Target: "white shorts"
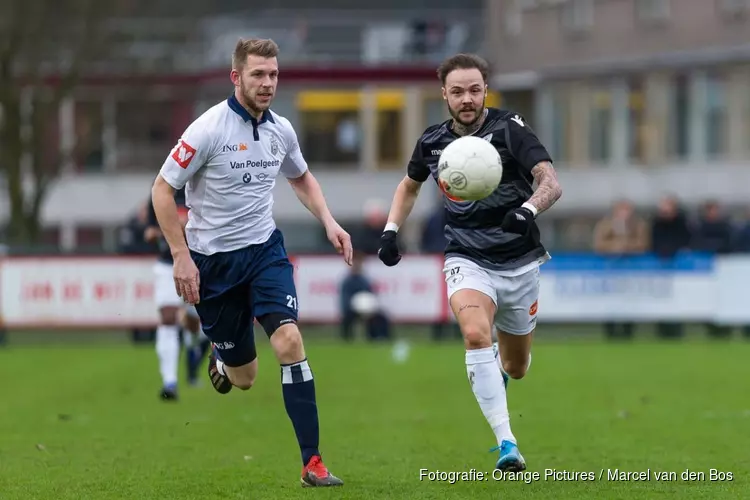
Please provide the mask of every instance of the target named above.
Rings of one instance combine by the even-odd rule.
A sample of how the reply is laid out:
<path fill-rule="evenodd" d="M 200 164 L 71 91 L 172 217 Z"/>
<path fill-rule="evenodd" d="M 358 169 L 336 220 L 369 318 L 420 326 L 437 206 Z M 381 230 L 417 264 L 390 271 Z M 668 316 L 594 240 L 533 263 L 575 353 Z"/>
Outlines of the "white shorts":
<path fill-rule="evenodd" d="M 176 293 L 173 275 L 173 269 L 172 265 L 162 262 L 156 262 L 153 267 L 154 275 L 154 290 L 155 300 L 157 308 L 168 307 L 182 307 L 186 305 L 182 298 Z"/>
<path fill-rule="evenodd" d="M 496 305 L 496 312 L 494 320 L 495 327 L 500 331 L 515 335 L 526 335 L 533 331 L 536 325 L 540 281 L 539 262 L 532 263 L 518 270 L 518 274 L 495 271 L 484 268 L 472 261 L 459 257 L 448 257 L 445 262 L 444 273 L 447 286 L 448 300 L 457 291 L 465 289 L 476 290 L 490 297 Z"/>

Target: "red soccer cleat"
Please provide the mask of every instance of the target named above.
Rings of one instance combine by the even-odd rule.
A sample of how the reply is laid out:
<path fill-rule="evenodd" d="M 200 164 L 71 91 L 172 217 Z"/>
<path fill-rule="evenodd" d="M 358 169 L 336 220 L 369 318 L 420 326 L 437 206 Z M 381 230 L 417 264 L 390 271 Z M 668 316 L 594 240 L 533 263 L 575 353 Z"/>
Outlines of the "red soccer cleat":
<path fill-rule="evenodd" d="M 301 485 L 305 487 L 334 486 L 339 486 L 343 485 L 343 481 L 330 473 L 322 461 L 321 457 L 316 455 L 311 458 L 307 464 L 302 470 Z"/>

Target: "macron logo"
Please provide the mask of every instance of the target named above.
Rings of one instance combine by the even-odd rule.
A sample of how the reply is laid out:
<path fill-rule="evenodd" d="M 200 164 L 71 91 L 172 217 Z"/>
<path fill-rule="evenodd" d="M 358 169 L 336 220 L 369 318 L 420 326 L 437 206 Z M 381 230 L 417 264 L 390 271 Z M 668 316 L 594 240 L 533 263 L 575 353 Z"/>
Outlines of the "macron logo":
<path fill-rule="evenodd" d="M 525 125 L 522 119 L 519 115 L 515 115 L 511 120 L 517 123 L 519 126 L 524 127 L 525 127 Z"/>
<path fill-rule="evenodd" d="M 192 159 L 196 153 L 196 149 L 191 146 L 187 143 L 184 140 L 180 139 L 172 155 L 172 157 L 179 166 L 184 169 L 187 169 Z"/>

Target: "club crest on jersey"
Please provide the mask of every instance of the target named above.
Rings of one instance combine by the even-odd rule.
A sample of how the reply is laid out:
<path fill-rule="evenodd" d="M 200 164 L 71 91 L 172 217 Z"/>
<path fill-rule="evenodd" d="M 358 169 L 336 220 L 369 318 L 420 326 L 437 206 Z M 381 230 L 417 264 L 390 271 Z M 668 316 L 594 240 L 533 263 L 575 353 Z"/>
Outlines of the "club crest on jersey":
<path fill-rule="evenodd" d="M 271 154 L 275 156 L 278 154 L 279 149 L 279 145 L 275 136 L 272 136 L 271 139 L 270 144 L 271 150 Z"/>

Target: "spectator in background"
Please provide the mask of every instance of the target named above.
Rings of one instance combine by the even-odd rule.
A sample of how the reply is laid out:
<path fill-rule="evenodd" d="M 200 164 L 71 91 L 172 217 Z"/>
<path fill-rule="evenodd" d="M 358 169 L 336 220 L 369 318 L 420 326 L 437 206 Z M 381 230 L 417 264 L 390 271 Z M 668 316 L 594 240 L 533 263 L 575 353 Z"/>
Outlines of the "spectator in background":
<path fill-rule="evenodd" d="M 646 252 L 649 246 L 649 235 L 646 222 L 640 217 L 636 215 L 632 204 L 626 200 L 620 200 L 614 204 L 612 214 L 599 221 L 594 229 L 594 248 L 596 252 L 601 254 L 618 255 L 637 254 Z"/>
<path fill-rule="evenodd" d="M 445 250 L 447 242 L 445 235 L 445 212 L 442 199 L 438 199 L 438 204 L 430 215 L 426 220 L 422 228 L 421 239 L 421 252 L 429 254 L 443 254 Z"/>
<path fill-rule="evenodd" d="M 377 292 L 371 282 L 364 273 L 363 266 L 364 261 L 367 257 L 376 255 L 380 246 L 380 238 L 387 220 L 388 213 L 386 204 L 378 199 L 366 200 L 363 208 L 364 224 L 354 228 L 351 232 L 353 245 L 355 253 L 351 269 L 340 285 L 341 335 L 344 340 L 352 340 L 354 335 L 353 327 L 359 319 L 364 321 L 369 339 L 379 339 L 390 338 L 390 323 L 384 311 L 378 307 L 376 311 L 370 311 L 358 310 L 357 304 L 352 301 L 359 293 L 372 294 L 372 299 L 377 300 Z M 362 295 L 356 298 L 366 297 Z"/>
<path fill-rule="evenodd" d="M 443 255 L 447 242 L 445 235 L 445 212 L 442 198 L 438 198 L 437 203 L 433 211 L 426 220 L 422 228 L 421 239 L 420 243 L 422 253 L 439 255 Z M 447 330 L 452 330 L 455 338 L 462 338 L 458 323 L 438 321 L 432 324 L 432 335 L 434 340 L 440 340 L 446 337 Z"/>
<path fill-rule="evenodd" d="M 674 196 L 668 196 L 661 199 L 658 205 L 657 213 L 653 221 L 651 229 L 651 251 L 659 257 L 669 259 L 673 258 L 678 252 L 689 248 L 691 239 L 691 232 L 687 218 L 678 201 Z"/>
<path fill-rule="evenodd" d="M 704 205 L 696 225 L 691 242 L 691 248 L 696 251 L 705 252 L 716 254 L 725 254 L 732 252 L 732 244 L 733 234 L 731 222 L 722 212 L 721 208 L 716 201 L 708 201 Z"/>
<path fill-rule="evenodd" d="M 152 255 L 156 256 L 158 252 L 158 248 L 155 243 L 146 241 L 145 236 L 145 232 L 148 225 L 148 218 L 149 202 L 145 201 L 142 205 L 139 206 L 137 211 L 119 231 L 118 236 L 118 249 L 121 254 L 130 255 Z M 154 328 L 136 328 L 131 331 L 131 337 L 134 343 L 149 342 L 154 341 L 156 332 Z"/>
<path fill-rule="evenodd" d="M 659 201 L 657 212 L 652 224 L 651 233 L 651 252 L 663 259 L 673 259 L 681 251 L 689 249 L 691 238 L 691 230 L 686 216 L 677 199 L 673 196 L 666 196 Z M 657 335 L 663 338 L 680 338 L 684 332 L 683 324 L 670 322 L 656 323 Z"/>
<path fill-rule="evenodd" d="M 750 253 L 750 209 L 747 209 L 733 234 L 732 251 L 736 253 Z"/>
<path fill-rule="evenodd" d="M 718 202 L 712 200 L 705 203 L 696 225 L 691 242 L 692 250 L 714 254 L 726 254 L 732 252 L 733 233 L 730 219 L 723 214 Z M 709 322 L 706 326 L 709 337 L 727 337 L 731 335 L 731 328 Z"/>
<path fill-rule="evenodd" d="M 354 339 L 354 327 L 358 321 L 362 321 L 365 326 L 367 338 L 371 340 L 386 340 L 390 338 L 390 323 L 389 319 L 378 303 L 376 294 L 373 286 L 369 279 L 365 276 L 363 268 L 364 255 L 355 249 L 350 274 L 341 282 L 340 291 L 341 335 L 343 340 L 350 341 Z"/>
<path fill-rule="evenodd" d="M 147 201 L 138 207 L 138 210 L 119 231 L 118 236 L 118 248 L 120 253 L 128 255 L 157 255 L 158 249 L 154 243 L 145 241 L 145 231 L 148 226 L 148 203 Z"/>
<path fill-rule="evenodd" d="M 598 222 L 594 231 L 594 248 L 597 253 L 616 256 L 645 253 L 649 246 L 649 235 L 646 222 L 636 214 L 632 203 L 626 200 L 619 200 L 614 205 L 611 214 Z M 618 337 L 627 338 L 633 337 L 635 325 L 631 322 L 612 322 L 605 323 L 605 334 L 612 339 Z"/>
<path fill-rule="evenodd" d="M 376 255 L 380 246 L 380 238 L 388 218 L 388 208 L 380 199 L 372 199 L 365 202 L 364 207 L 364 224 L 356 228 L 352 232 L 352 237 L 353 247 L 367 255 Z"/>

